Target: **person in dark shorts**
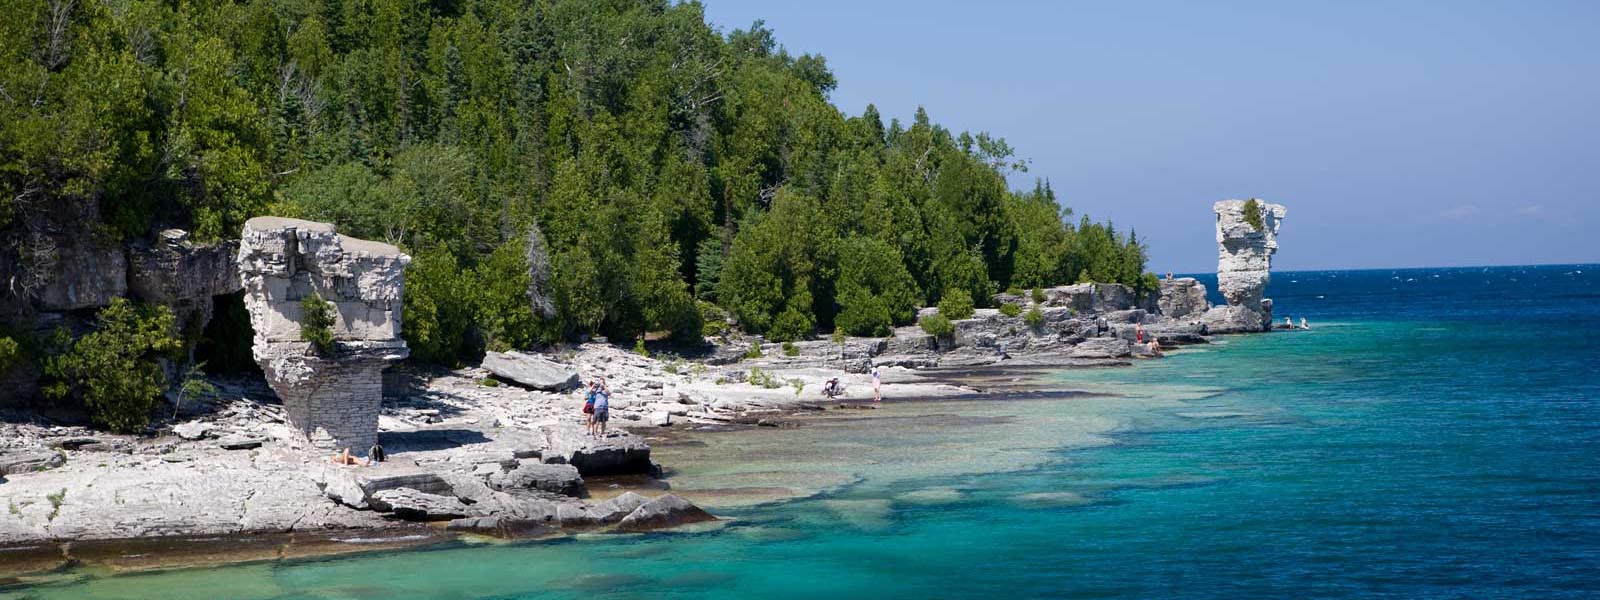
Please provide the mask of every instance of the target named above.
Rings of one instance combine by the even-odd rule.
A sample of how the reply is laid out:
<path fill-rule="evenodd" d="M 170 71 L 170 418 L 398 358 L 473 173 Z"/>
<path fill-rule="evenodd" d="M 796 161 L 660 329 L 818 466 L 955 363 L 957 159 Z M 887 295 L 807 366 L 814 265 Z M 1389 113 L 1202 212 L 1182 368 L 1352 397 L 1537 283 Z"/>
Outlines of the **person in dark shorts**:
<path fill-rule="evenodd" d="M 595 393 L 594 398 L 593 412 L 591 416 L 592 421 L 597 432 L 597 437 L 604 437 L 606 432 L 607 423 L 609 419 L 609 392 L 602 383 Z"/>

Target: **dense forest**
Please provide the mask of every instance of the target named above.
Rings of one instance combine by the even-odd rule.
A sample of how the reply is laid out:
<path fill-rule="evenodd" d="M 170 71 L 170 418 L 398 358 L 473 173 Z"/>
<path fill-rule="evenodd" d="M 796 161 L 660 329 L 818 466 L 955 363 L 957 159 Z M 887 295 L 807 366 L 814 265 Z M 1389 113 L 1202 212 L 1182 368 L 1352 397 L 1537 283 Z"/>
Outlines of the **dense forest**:
<path fill-rule="evenodd" d="M 848 117 L 828 101 L 836 82 L 823 56 L 788 53 L 762 23 L 724 33 L 707 23 L 700 4 L 650 0 L 259 0 L 172 2 L 157 0 L 0 0 L 0 240 L 18 259 L 17 276 L 28 275 L 24 247 L 40 212 L 92 203 L 95 235 L 129 242 L 177 226 L 202 239 L 236 236 L 244 220 L 263 213 L 331 221 L 349 235 L 393 242 L 414 256 L 405 299 L 405 334 L 417 358 L 452 364 L 482 351 L 597 333 L 628 340 L 653 331 L 693 340 L 731 315 L 743 330 L 786 341 L 835 330 L 874 336 L 914 320 L 916 308 L 961 294 L 984 306 L 994 292 L 1084 281 L 1127 283 L 1145 292 L 1153 284 L 1138 237 L 1072 214 L 1044 181 L 1027 190 L 1009 190 L 1006 176 L 1027 167 L 1001 137 L 947 131 L 919 108 L 910 122 L 884 121 L 874 106 Z"/>

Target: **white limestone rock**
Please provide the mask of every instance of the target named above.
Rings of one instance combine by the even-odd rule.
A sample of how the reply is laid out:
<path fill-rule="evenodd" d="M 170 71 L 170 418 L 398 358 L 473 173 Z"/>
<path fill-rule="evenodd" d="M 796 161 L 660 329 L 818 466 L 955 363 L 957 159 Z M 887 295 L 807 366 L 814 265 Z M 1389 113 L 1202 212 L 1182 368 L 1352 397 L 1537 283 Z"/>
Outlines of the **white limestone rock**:
<path fill-rule="evenodd" d="M 331 224 L 275 217 L 257 217 L 245 223 L 239 244 L 238 269 L 255 335 L 253 353 L 273 390 L 282 399 L 289 419 L 312 444 L 325 448 L 347 448 L 361 456 L 376 442 L 383 367 L 409 355 L 400 333 L 404 272 L 411 259 L 393 246 L 339 235 Z M 333 304 L 335 348 L 324 356 L 311 351 L 309 343 L 300 340 L 301 299 L 315 293 Z"/>
<path fill-rule="evenodd" d="M 672 494 L 665 494 L 641 505 L 621 520 L 617 527 L 620 532 L 644 532 L 670 528 L 693 523 L 716 520 L 715 517 L 684 499 Z"/>
<path fill-rule="evenodd" d="M 1162 282 L 1158 304 L 1160 314 L 1171 319 L 1197 319 L 1210 308 L 1205 286 L 1194 278 L 1178 278 Z"/>
<path fill-rule="evenodd" d="M 513 351 L 507 352 L 491 352 L 487 352 L 480 366 L 498 377 L 537 390 L 558 392 L 576 388 L 580 385 L 579 374 L 575 368 L 537 355 Z"/>
<path fill-rule="evenodd" d="M 1281 221 L 1287 215 L 1285 206 L 1257 201 L 1259 207 L 1262 227 L 1258 228 L 1246 221 L 1244 210 L 1247 200 L 1224 200 L 1214 204 L 1216 219 L 1216 239 L 1219 246 L 1218 287 L 1228 306 L 1228 310 L 1211 309 L 1204 317 L 1210 333 L 1231 333 L 1266 330 L 1271 324 L 1270 302 L 1262 298 L 1270 277 L 1271 258 L 1278 248 L 1276 237 Z M 1246 315 L 1240 310 L 1255 314 Z"/>

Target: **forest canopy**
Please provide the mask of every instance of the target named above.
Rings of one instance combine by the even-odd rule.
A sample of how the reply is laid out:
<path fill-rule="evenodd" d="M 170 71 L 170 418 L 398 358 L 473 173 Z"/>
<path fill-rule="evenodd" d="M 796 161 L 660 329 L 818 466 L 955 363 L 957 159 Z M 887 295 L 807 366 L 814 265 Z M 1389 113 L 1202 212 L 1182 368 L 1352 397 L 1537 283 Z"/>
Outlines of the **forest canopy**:
<path fill-rule="evenodd" d="M 851 117 L 828 101 L 837 81 L 821 55 L 788 53 L 762 23 L 724 33 L 706 22 L 702 5 L 654 0 L 261 0 L 174 2 L 151 0 L 0 0 L 0 193 L 0 241 L 20 245 L 45 207 L 80 207 L 99 235 L 130 242 L 171 226 L 189 229 L 200 239 L 235 236 L 246 218 L 269 213 L 335 222 L 345 234 L 396 243 L 416 258 L 407 278 L 405 334 L 419 358 L 451 364 L 487 348 L 514 347 L 593 333 L 629 340 L 651 330 L 698 340 L 708 302 L 734 315 L 745 330 L 783 341 L 841 328 L 854 335 L 882 335 L 915 319 L 916 309 L 958 294 L 984 306 L 996 291 L 1087 281 L 1125 283 L 1148 292 L 1144 249 L 1135 236 L 1083 217 L 1074 222 L 1046 181 L 1026 190 L 1009 190 L 1007 176 L 1027 167 L 1003 138 L 944 129 L 919 108 L 909 123 L 883 120 L 875 106 Z"/>

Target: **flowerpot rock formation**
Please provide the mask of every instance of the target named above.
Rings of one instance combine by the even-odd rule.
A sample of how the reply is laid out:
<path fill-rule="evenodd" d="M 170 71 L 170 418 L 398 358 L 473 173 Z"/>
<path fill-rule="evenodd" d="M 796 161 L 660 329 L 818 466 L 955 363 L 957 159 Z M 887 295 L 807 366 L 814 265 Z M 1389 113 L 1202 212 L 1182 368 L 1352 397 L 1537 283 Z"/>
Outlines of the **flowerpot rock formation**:
<path fill-rule="evenodd" d="M 283 402 L 288 418 L 314 446 L 337 449 L 346 448 L 362 456 L 376 441 L 382 389 L 382 369 L 409 354 L 400 333 L 404 272 L 412 259 L 392 245 L 341 236 L 331 224 L 276 217 L 257 217 L 246 222 L 239 242 L 238 267 L 254 332 L 253 354 L 272 388 Z M 334 347 L 320 354 L 301 337 L 301 299 L 317 293 L 334 306 Z"/>
<path fill-rule="evenodd" d="M 1271 300 L 1262 297 L 1270 276 L 1271 257 L 1278 249 L 1276 237 L 1281 221 L 1287 215 L 1285 206 L 1256 201 L 1260 227 L 1250 221 L 1245 213 L 1248 200 L 1223 200 L 1215 203 L 1213 208 L 1216 215 L 1216 237 L 1219 247 L 1218 287 L 1227 304 L 1211 308 L 1203 315 L 1208 332 L 1213 334 L 1264 331 L 1270 329 L 1272 322 Z"/>

